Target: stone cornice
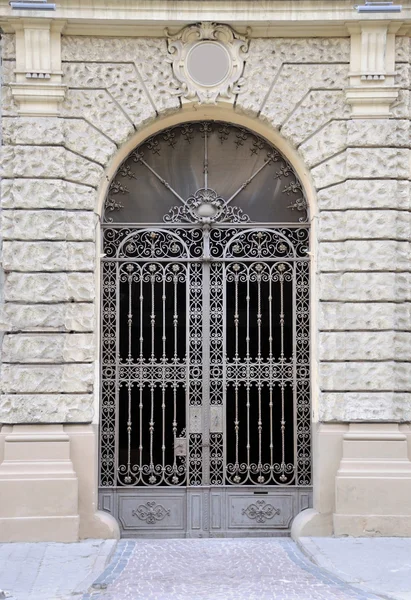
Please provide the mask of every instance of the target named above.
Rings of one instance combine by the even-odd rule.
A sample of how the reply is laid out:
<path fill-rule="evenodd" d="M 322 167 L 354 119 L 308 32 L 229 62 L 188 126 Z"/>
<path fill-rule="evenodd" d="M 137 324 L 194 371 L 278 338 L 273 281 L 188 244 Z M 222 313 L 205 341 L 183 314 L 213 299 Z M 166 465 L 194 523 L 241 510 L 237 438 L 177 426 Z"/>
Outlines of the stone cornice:
<path fill-rule="evenodd" d="M 365 14 L 359 15 L 353 8 L 354 0 L 268 0 L 257 2 L 250 0 L 204 0 L 200 2 L 191 0 L 83 0 L 80 4 L 75 0 L 58 0 L 57 10 L 51 14 L 38 11 L 16 11 L 11 9 L 7 0 L 0 0 L 0 24 L 4 31 L 11 32 L 15 30 L 15 23 L 22 18 L 49 19 L 66 21 L 64 33 L 75 35 L 126 36 L 164 36 L 164 26 L 177 29 L 187 24 L 210 20 L 235 26 L 238 31 L 245 32 L 246 27 L 252 27 L 251 35 L 255 37 L 275 37 L 344 36 L 348 35 L 348 26 L 354 23 L 370 20 L 370 15 Z M 402 13 L 387 14 L 372 14 L 372 21 L 386 20 L 388 15 L 391 22 L 401 24 L 400 34 L 407 34 L 411 26 L 411 1 L 404 0 Z"/>

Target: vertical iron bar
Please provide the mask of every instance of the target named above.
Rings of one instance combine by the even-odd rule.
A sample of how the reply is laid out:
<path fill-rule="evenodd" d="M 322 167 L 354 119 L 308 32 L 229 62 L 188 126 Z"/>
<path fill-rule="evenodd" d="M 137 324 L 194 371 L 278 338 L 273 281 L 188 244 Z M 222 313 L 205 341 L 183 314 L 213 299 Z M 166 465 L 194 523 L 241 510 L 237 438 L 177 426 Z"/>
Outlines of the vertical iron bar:
<path fill-rule="evenodd" d="M 163 327 L 162 334 L 162 462 L 163 474 L 165 470 L 165 452 L 166 448 L 165 443 L 165 409 L 166 407 L 165 402 L 166 384 L 165 371 L 167 358 L 166 357 L 166 288 L 165 271 L 165 267 L 163 267 L 162 282 L 162 323 Z"/>
<path fill-rule="evenodd" d="M 203 485 L 209 485 L 210 479 L 210 448 L 209 444 L 210 402 L 210 252 L 209 225 L 203 226 L 203 241 L 204 245 L 202 270 L 203 274 L 202 290 L 203 312 L 202 351 L 203 373 L 202 389 L 203 401 L 203 450 L 202 454 L 203 460 Z"/>
<path fill-rule="evenodd" d="M 247 270 L 247 282 L 246 305 L 246 399 L 247 421 L 247 442 L 246 446 L 247 454 L 247 469 L 250 465 L 250 276 L 248 268 Z"/>
<path fill-rule="evenodd" d="M 119 416 L 119 390 L 120 386 L 119 379 L 119 369 L 116 367 L 115 382 L 115 473 L 116 485 L 118 482 L 119 452 L 119 439 L 120 435 Z M 115 354 L 117 361 L 120 354 L 120 265 L 118 262 L 116 265 L 116 330 L 115 337 L 116 343 Z"/>
<path fill-rule="evenodd" d="M 261 472 L 262 468 L 262 425 L 261 402 L 261 390 L 262 386 L 261 375 L 261 327 L 262 323 L 261 300 L 261 270 L 257 275 L 257 323 L 258 345 L 257 353 L 258 375 L 258 380 L 257 384 L 258 388 L 258 469 L 259 473 L 258 480 L 261 484 L 264 480 Z M 257 265 L 256 267 L 261 266 L 262 265 Z"/>
<path fill-rule="evenodd" d="M 143 305 L 143 276 L 140 268 L 139 278 L 140 276 L 140 292 L 139 296 L 140 318 L 139 347 L 139 364 L 140 362 L 139 371 L 139 468 L 140 474 L 143 465 L 142 462 L 143 440 L 143 389 L 144 385 L 143 376 L 143 363 L 144 359 L 143 354 Z"/>
<path fill-rule="evenodd" d="M 205 144 L 204 151 L 204 185 L 205 189 L 208 189 L 208 141 L 207 126 L 205 126 L 204 131 L 204 146 Z"/>
<path fill-rule="evenodd" d="M 279 479 L 284 482 L 286 481 L 285 470 L 285 393 L 284 370 L 285 361 L 284 352 L 284 274 L 283 276 L 284 265 L 279 265 L 279 267 L 283 267 L 279 277 L 280 287 L 280 340 L 281 348 L 280 355 L 281 377 L 281 434 L 282 456 L 282 460 L 281 464 L 282 474 Z"/>
<path fill-rule="evenodd" d="M 133 267 L 129 264 L 128 287 L 128 293 L 129 297 L 128 308 L 128 318 L 127 322 L 128 326 L 128 381 L 127 385 L 128 391 L 128 408 L 127 431 L 127 476 L 131 478 L 131 433 L 132 429 L 131 412 L 131 395 L 132 383 L 130 369 L 132 361 L 132 352 L 131 348 L 132 338 L 132 325 L 133 321 L 132 304 L 132 283 L 133 277 L 132 273 Z"/>
<path fill-rule="evenodd" d="M 153 452 L 154 430 L 154 390 L 155 388 L 154 373 L 152 369 L 152 375 L 150 387 L 150 420 L 149 424 L 150 442 L 150 466 L 151 482 L 155 483 L 154 472 Z M 155 285 L 155 279 L 154 268 L 150 278 L 151 282 L 151 314 L 150 318 L 151 324 L 151 364 L 154 365 L 155 361 Z"/>
<path fill-rule="evenodd" d="M 273 467 L 273 397 L 273 339 L 272 316 L 272 272 L 270 269 L 269 282 L 269 298 L 268 296 L 269 304 L 269 400 L 270 422 L 270 466 Z"/>
<path fill-rule="evenodd" d="M 178 359 L 178 345 L 177 336 L 178 318 L 177 295 L 177 287 L 178 277 L 174 269 L 173 282 L 173 305 L 174 309 L 173 316 L 174 354 L 173 358 L 174 368 L 173 395 L 173 421 L 172 425 L 173 431 L 173 444 L 174 452 L 173 467 L 174 475 L 176 475 L 177 468 L 175 446 L 176 446 L 177 428 L 177 393 L 176 370 Z M 186 310 L 189 310 L 188 306 Z"/>
<path fill-rule="evenodd" d="M 298 457 L 298 405 L 297 382 L 297 318 L 296 314 L 297 308 L 297 264 L 292 265 L 292 304 L 293 326 L 293 354 L 292 358 L 293 362 L 293 426 L 294 448 L 294 463 L 295 483 L 298 484 L 299 478 L 298 468 L 299 464 Z"/>
<path fill-rule="evenodd" d="M 235 457 L 235 467 L 237 475 L 234 476 L 238 478 L 239 460 L 239 431 L 238 392 L 239 383 L 238 382 L 239 351 L 239 320 L 238 297 L 238 287 L 239 277 L 237 273 L 234 278 L 235 284 L 235 311 L 234 315 L 235 333 L 235 387 L 235 436 L 236 440 Z M 240 269 L 238 265 L 234 265 L 234 268 Z"/>

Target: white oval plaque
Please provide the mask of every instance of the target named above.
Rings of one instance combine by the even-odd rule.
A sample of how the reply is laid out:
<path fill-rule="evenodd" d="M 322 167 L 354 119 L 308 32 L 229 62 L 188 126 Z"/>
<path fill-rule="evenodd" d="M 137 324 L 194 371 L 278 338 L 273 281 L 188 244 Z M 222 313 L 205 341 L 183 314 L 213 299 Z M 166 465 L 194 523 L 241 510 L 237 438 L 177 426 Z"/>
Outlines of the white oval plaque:
<path fill-rule="evenodd" d="M 222 82 L 227 76 L 230 66 L 230 59 L 228 51 L 218 43 L 206 41 L 197 44 L 191 49 L 187 57 L 187 71 L 191 78 L 197 83 L 203 86 L 214 86 Z"/>

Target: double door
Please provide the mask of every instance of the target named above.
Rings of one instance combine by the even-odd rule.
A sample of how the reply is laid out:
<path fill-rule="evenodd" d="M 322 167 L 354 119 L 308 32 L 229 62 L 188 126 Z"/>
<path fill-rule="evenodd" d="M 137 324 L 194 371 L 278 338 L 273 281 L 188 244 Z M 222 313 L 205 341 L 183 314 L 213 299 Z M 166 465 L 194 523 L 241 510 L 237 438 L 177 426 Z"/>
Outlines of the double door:
<path fill-rule="evenodd" d="M 307 257 L 308 229 L 303 227 L 279 227 L 205 224 L 198 226 L 111 227 L 109 243 L 115 248 L 102 262 L 102 396 L 100 506 L 116 516 L 125 535 L 147 537 L 287 534 L 294 515 L 311 505 L 309 339 L 309 265 Z"/>

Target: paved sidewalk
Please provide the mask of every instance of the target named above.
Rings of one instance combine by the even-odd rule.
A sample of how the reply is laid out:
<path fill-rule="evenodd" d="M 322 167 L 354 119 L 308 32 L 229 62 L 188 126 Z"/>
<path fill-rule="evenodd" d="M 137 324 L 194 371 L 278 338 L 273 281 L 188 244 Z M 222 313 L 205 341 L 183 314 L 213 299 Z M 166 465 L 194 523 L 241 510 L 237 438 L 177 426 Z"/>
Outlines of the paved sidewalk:
<path fill-rule="evenodd" d="M 115 550 L 116 540 L 87 540 L 82 542 L 69 544 L 59 543 L 20 543 L 0 544 L 0 588 L 4 593 L 5 597 L 11 600 L 79 600 L 105 568 Z"/>
<path fill-rule="evenodd" d="M 411 600 L 411 538 L 300 538 L 299 544 L 303 551 L 318 565 L 359 589 L 372 591 L 384 598 L 392 598 L 396 600 Z"/>
<path fill-rule="evenodd" d="M 200 539 L 119 541 L 115 555 L 109 566 L 82 600 L 368 600 L 377 599 L 375 595 L 356 589 L 314 565 L 303 555 L 292 540 L 284 538 Z"/>
<path fill-rule="evenodd" d="M 374 600 L 385 598 L 400 600 L 411 600 L 411 539 L 399 538 L 303 538 L 299 541 L 303 551 L 289 538 L 250 538 L 246 539 L 128 540 L 114 541 L 89 540 L 73 544 L 49 543 L 27 544 L 0 544 L 0 587 L 11 600 Z"/>

